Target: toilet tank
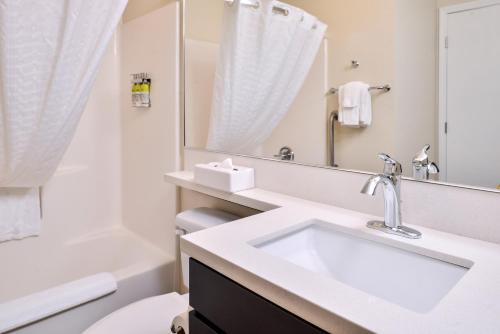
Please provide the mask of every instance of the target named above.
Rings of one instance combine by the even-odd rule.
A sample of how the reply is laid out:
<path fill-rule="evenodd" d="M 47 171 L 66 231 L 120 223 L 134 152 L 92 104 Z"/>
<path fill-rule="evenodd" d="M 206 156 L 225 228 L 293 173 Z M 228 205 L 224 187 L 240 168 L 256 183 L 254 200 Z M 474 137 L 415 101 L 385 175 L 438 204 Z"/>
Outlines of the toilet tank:
<path fill-rule="evenodd" d="M 195 208 L 197 209 L 188 210 L 181 213 L 176 216 L 176 228 L 184 234 L 193 233 L 202 230 L 240 219 L 241 217 L 219 210 L 208 208 Z M 186 254 L 181 252 L 181 265 L 183 284 L 187 287 L 189 287 L 189 256 Z"/>

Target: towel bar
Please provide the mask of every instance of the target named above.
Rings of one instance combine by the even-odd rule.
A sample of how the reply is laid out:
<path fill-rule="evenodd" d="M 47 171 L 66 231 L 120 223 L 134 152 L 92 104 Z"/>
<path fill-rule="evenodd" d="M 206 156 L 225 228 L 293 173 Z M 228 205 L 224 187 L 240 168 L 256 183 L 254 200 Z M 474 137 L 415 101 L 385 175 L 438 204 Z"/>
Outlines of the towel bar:
<path fill-rule="evenodd" d="M 375 86 L 369 87 L 369 91 L 375 91 L 373 90 L 381 91 L 384 93 L 390 92 L 392 89 L 392 88 L 388 83 L 387 85 L 381 86 Z M 328 96 L 337 94 L 339 90 L 338 88 L 331 88 L 327 93 L 326 95 Z"/>

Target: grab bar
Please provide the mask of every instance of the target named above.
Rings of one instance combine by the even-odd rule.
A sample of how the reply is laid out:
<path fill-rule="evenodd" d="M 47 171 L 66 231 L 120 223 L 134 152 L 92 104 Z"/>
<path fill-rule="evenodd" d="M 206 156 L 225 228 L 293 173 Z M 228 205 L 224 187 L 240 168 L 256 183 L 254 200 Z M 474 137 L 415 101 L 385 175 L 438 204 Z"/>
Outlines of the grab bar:
<path fill-rule="evenodd" d="M 335 162 L 335 148 L 334 144 L 335 138 L 335 121 L 338 120 L 338 112 L 336 111 L 332 111 L 329 118 L 329 125 L 328 123 L 329 131 L 329 149 L 330 153 L 329 160 L 329 166 L 332 167 L 339 167 Z"/>

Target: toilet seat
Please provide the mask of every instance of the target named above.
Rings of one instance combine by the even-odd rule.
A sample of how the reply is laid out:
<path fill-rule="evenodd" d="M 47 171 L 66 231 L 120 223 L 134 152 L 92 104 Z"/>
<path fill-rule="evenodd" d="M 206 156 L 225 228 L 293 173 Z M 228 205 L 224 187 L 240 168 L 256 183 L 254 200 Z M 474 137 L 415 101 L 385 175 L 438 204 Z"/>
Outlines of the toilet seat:
<path fill-rule="evenodd" d="M 180 296 L 177 292 L 150 298 L 139 301 L 129 305 L 114 312 L 102 319 L 86 330 L 83 334 L 110 334 L 114 333 L 127 334 L 171 334 L 170 328 L 173 318 L 182 313 L 188 311 L 189 305 L 189 298 L 188 294 Z"/>

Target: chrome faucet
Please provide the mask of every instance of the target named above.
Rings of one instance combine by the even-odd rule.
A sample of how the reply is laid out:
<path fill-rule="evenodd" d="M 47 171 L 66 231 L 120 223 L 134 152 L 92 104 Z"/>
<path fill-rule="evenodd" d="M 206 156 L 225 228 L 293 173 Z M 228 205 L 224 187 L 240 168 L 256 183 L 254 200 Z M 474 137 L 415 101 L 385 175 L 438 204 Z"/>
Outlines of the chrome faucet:
<path fill-rule="evenodd" d="M 372 176 L 366 183 L 360 192 L 371 196 L 375 196 L 377 188 L 381 185 L 383 186 L 385 206 L 385 214 L 384 221 L 371 221 L 367 223 L 367 227 L 379 230 L 391 234 L 413 239 L 418 239 L 422 237 L 420 232 L 402 225 L 401 204 L 400 194 L 402 170 L 401 164 L 386 154 L 382 153 L 378 157 L 384 161 L 384 170 L 383 174 Z"/>
<path fill-rule="evenodd" d="M 413 178 L 420 181 L 429 180 L 431 174 L 436 175 L 440 173 L 439 168 L 435 162 L 429 162 L 428 152 L 432 146 L 426 145 L 413 159 L 412 163 L 413 171 Z"/>

